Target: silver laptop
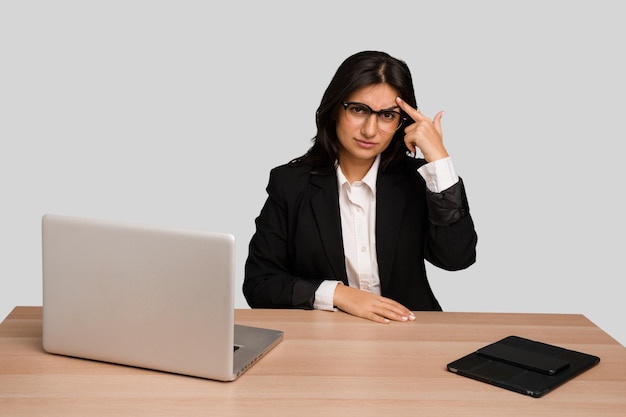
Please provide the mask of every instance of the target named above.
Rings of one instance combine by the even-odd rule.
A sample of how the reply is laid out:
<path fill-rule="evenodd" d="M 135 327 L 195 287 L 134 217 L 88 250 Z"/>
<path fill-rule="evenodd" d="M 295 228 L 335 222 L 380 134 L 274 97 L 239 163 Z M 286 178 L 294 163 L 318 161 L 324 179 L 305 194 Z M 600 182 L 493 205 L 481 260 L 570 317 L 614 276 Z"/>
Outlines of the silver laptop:
<path fill-rule="evenodd" d="M 46 214 L 42 219 L 43 291 L 43 347 L 46 352 L 222 381 L 233 381 L 282 340 L 283 331 L 234 324 L 235 240 L 231 234 L 183 230 L 128 223 Z"/>

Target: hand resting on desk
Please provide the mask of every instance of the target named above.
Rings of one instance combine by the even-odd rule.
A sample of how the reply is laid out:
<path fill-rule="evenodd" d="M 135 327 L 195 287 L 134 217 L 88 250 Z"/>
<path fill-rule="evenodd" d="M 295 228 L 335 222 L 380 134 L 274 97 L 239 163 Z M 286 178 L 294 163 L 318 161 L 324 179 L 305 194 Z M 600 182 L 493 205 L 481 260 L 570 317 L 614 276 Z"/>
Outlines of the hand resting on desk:
<path fill-rule="evenodd" d="M 392 320 L 400 322 L 405 322 L 415 320 L 414 314 L 400 303 L 388 298 L 338 283 L 334 293 L 334 305 L 343 311 L 356 316 L 381 323 L 388 323 Z"/>

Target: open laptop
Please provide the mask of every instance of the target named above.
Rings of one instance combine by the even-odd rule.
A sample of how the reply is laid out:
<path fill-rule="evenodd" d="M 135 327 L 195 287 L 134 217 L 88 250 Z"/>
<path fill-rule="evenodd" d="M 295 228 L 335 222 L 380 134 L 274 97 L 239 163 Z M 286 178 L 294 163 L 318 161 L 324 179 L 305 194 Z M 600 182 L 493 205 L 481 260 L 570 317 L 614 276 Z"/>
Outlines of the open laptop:
<path fill-rule="evenodd" d="M 233 381 L 282 340 L 283 331 L 234 324 L 235 240 L 231 234 L 195 231 L 49 214 L 42 217 L 43 303 L 43 347 L 46 352 L 223 381 Z"/>

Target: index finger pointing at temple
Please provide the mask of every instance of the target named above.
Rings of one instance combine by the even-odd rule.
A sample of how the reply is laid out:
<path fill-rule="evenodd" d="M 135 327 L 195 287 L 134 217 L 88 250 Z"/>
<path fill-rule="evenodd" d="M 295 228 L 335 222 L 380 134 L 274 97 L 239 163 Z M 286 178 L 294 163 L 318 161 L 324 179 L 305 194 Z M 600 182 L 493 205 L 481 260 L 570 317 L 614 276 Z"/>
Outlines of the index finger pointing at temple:
<path fill-rule="evenodd" d="M 396 97 L 396 101 L 397 103 L 404 112 L 415 121 L 423 120 L 425 118 L 424 117 L 418 109 L 414 108 L 399 97 Z"/>

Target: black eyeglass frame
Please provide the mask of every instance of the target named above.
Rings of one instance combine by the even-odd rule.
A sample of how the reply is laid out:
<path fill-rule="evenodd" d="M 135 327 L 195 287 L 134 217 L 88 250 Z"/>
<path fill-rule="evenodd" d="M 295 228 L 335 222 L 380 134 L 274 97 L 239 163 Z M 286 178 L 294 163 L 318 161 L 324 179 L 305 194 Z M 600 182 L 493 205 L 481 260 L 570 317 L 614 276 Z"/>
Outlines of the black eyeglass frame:
<path fill-rule="evenodd" d="M 378 118 L 381 114 L 388 113 L 394 113 L 399 115 L 400 120 L 397 126 L 394 131 L 397 131 L 403 124 L 407 119 L 401 112 L 393 110 L 386 109 L 378 110 L 379 111 L 374 110 L 368 105 L 364 103 L 358 102 L 341 102 L 345 112 L 350 105 L 356 105 L 361 106 L 369 110 L 370 113 L 368 117 L 372 114 L 376 114 Z"/>

